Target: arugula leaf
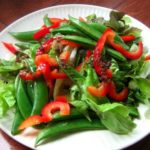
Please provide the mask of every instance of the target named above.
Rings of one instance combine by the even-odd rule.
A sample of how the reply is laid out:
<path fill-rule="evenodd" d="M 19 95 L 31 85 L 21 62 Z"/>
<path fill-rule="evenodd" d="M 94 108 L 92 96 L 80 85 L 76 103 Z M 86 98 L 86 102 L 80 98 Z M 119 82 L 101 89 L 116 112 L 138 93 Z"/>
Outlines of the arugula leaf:
<path fill-rule="evenodd" d="M 137 38 L 141 37 L 141 34 L 142 30 L 138 28 L 134 27 L 130 27 L 132 28 L 129 28 L 123 31 L 122 34 L 125 35 L 133 35 Z"/>
<path fill-rule="evenodd" d="M 125 24 L 124 20 L 121 19 L 123 18 L 125 14 L 123 12 L 111 11 L 110 16 L 110 20 L 105 24 L 108 26 L 114 29 L 115 31 L 120 32 L 121 32 L 127 28 L 128 28 L 128 25 Z"/>

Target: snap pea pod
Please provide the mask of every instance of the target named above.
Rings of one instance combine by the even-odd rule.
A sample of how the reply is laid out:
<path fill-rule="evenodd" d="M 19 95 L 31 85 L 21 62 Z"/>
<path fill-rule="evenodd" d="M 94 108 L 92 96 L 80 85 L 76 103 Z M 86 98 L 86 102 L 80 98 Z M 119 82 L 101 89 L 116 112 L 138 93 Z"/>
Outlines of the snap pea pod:
<path fill-rule="evenodd" d="M 41 110 L 48 101 L 48 89 L 46 84 L 42 78 L 37 79 L 34 83 L 34 101 L 31 115 L 38 114 L 42 113 L 41 112 Z"/>
<path fill-rule="evenodd" d="M 15 43 L 15 45 L 23 50 L 26 49 L 28 49 L 34 44 L 30 43 Z"/>
<path fill-rule="evenodd" d="M 32 104 L 34 103 L 34 82 L 32 81 L 28 81 L 27 84 L 27 93 Z"/>
<path fill-rule="evenodd" d="M 32 106 L 28 97 L 27 92 L 26 94 L 25 82 L 21 79 L 19 78 L 18 88 L 16 92 L 17 92 L 16 95 L 18 108 L 20 112 L 24 119 L 25 119 L 30 116 L 32 110 Z"/>
<path fill-rule="evenodd" d="M 45 15 L 43 19 L 45 25 L 48 27 L 51 25 L 53 24 L 51 23 L 49 17 L 48 19 L 48 15 Z"/>
<path fill-rule="evenodd" d="M 86 118 L 83 116 L 84 115 L 80 113 L 77 109 L 73 108 L 72 107 L 70 114 L 71 115 L 64 116 L 60 115 L 60 112 L 57 112 L 53 114 L 53 121 L 55 122 L 56 121 L 67 120 L 79 118 Z"/>
<path fill-rule="evenodd" d="M 42 130 L 41 130 L 36 139 L 35 145 L 38 145 L 43 141 L 48 138 L 52 138 L 58 136 L 68 133 L 71 133 L 79 131 L 90 130 L 94 130 L 105 129 L 105 128 L 101 123 L 99 119 L 94 119 L 90 122 L 86 119 L 74 119 L 76 120 L 64 121 L 56 123 L 53 123 L 48 126 Z"/>
<path fill-rule="evenodd" d="M 91 48 L 95 47 L 96 43 L 96 42 L 88 38 L 74 35 L 67 35 L 63 36 L 63 39 L 69 40 L 77 43 L 82 45 L 86 47 L 91 47 Z"/>
<path fill-rule="evenodd" d="M 108 28 L 104 25 L 99 23 L 91 23 L 87 25 L 91 26 L 90 27 L 95 29 L 101 32 L 102 33 Z M 124 42 L 116 32 L 115 41 L 116 43 L 117 41 L 117 43 L 122 45 L 125 49 L 129 49 L 128 44 L 127 46 Z"/>
<path fill-rule="evenodd" d="M 123 62 L 127 61 L 127 59 L 120 53 L 115 50 L 110 48 L 106 48 L 106 52 L 111 56 L 116 59 Z"/>
<path fill-rule="evenodd" d="M 11 129 L 11 134 L 15 135 L 19 133 L 20 131 L 19 132 L 18 128 L 23 121 L 24 119 L 21 114 L 19 110 L 20 109 L 17 109 L 15 115 Z"/>
<path fill-rule="evenodd" d="M 107 29 L 107 27 L 101 24 L 95 23 L 87 24 L 86 22 L 82 22 L 75 18 L 71 17 L 69 17 L 71 23 L 77 28 L 86 34 L 90 37 L 97 41 L 105 30 Z M 116 42 L 122 45 L 125 49 L 129 49 L 129 48 L 122 40 L 118 34 L 115 36 L 115 42 Z"/>
<path fill-rule="evenodd" d="M 10 32 L 11 35 L 15 38 L 21 41 L 27 41 L 34 40 L 33 37 L 34 33 L 35 33 L 39 30 L 33 30 L 33 31 L 19 32 Z"/>
<path fill-rule="evenodd" d="M 18 128 L 21 123 L 24 119 L 21 114 L 18 108 L 18 106 L 16 106 L 16 111 L 13 121 L 11 129 L 11 133 L 14 135 L 18 134 L 19 132 Z M 19 76 L 17 76 L 15 80 L 14 86 L 15 90 L 15 94 L 16 92 L 17 94 L 19 82 Z"/>
<path fill-rule="evenodd" d="M 83 22 L 77 19 L 70 16 L 69 15 L 69 19 L 72 25 L 73 25 L 77 28 L 82 32 L 83 32 L 90 37 L 95 40 L 98 40 L 99 38 L 102 34 L 101 32 L 95 29 L 90 27 L 86 22 Z"/>
<path fill-rule="evenodd" d="M 85 36 L 85 34 L 80 31 L 76 28 L 72 27 L 74 26 L 68 25 L 67 25 L 57 28 L 51 30 L 52 33 L 55 34 L 60 33 L 66 35 L 66 34 L 77 35 Z"/>

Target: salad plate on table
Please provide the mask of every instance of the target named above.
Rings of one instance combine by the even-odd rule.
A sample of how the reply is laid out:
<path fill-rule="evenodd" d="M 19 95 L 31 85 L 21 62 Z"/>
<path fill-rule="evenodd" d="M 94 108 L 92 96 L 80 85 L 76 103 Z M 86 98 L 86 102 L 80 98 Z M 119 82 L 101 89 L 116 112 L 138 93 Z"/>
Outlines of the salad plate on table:
<path fill-rule="evenodd" d="M 133 18 L 126 15 L 123 22 L 119 22 L 119 26 L 113 23 L 113 20 L 111 23 L 106 21 L 107 25 L 114 30 L 118 30 L 118 34 L 122 32 L 122 30 L 120 26 L 124 27 L 124 25 L 128 26 L 130 24 L 131 27 L 136 27 L 129 32 L 136 32 L 135 39 L 126 39 L 129 47 L 129 45 L 133 47 L 132 49 L 141 49 L 137 46 L 142 46 L 136 42 L 142 40 L 144 52 L 142 54 L 145 56 L 140 56 L 133 60 L 131 56 L 127 57 L 121 55 L 121 60 L 120 61 L 112 51 L 112 49 L 108 52 L 109 57 L 114 60 L 114 65 L 114 66 L 109 65 L 113 71 L 113 76 L 118 75 L 115 67 L 115 62 L 119 62 L 119 64 L 122 64 L 122 68 L 125 63 L 131 63 L 130 66 L 135 65 L 135 71 L 131 74 L 127 74 L 122 76 L 122 78 L 127 78 L 128 83 L 128 95 L 130 89 L 135 97 L 134 92 L 138 90 L 137 98 L 136 100 L 132 96 L 128 99 L 129 95 L 125 97 L 126 101 L 136 101 L 127 103 L 118 101 L 121 99 L 114 100 L 110 100 L 110 106 L 101 107 L 102 104 L 103 106 L 111 95 L 108 91 L 108 98 L 103 102 L 99 104 L 101 106 L 96 107 L 100 109 L 103 113 L 108 111 L 108 109 L 114 109 L 113 112 L 118 113 L 125 118 L 127 118 L 126 122 L 124 121 L 125 127 L 122 122 L 122 117 L 120 120 L 115 119 L 112 121 L 119 121 L 116 123 L 111 122 L 106 119 L 102 120 L 102 129 L 91 130 L 85 130 L 72 133 L 66 134 L 63 136 L 59 136 L 59 138 L 49 138 L 41 144 L 35 146 L 36 137 L 44 127 L 42 125 L 38 128 L 29 127 L 18 134 L 14 135 L 11 134 L 12 126 L 16 110 L 15 110 L 14 106 L 16 102 L 12 100 L 11 104 L 13 107 L 6 112 L 3 117 L 0 118 L 0 126 L 2 130 L 12 138 L 18 142 L 32 149 L 42 150 L 49 149 L 64 149 L 68 150 L 71 148 L 72 150 L 81 149 L 91 150 L 92 149 L 96 150 L 103 149 L 107 150 L 116 149 L 122 149 L 127 147 L 141 140 L 150 133 L 150 116 L 149 109 L 150 105 L 148 100 L 150 95 L 147 91 L 148 87 L 150 89 L 149 79 L 150 69 L 148 66 L 149 59 L 144 61 L 144 57 L 150 52 L 150 47 L 149 38 L 150 32 L 149 28 L 139 21 Z M 68 4 L 70 5 L 61 5 L 42 9 L 27 15 L 16 21 L 3 30 L 0 34 L 0 41 L 3 41 L 7 43 L 18 43 L 20 42 L 9 33 L 28 31 L 39 29 L 43 24 L 43 18 L 46 14 L 50 18 L 62 18 L 65 22 L 68 18 L 68 16 L 70 20 L 72 19 L 71 23 L 76 26 L 79 22 L 79 21 L 84 22 L 86 17 L 89 16 L 87 20 L 92 21 L 92 16 L 96 21 L 95 16 L 101 17 L 98 20 L 102 22 L 103 18 L 108 21 L 110 18 L 111 9 L 92 5 Z M 0 58 L 3 59 L 8 60 L 13 57 L 15 60 L 15 56 L 9 50 L 13 48 L 5 44 L 0 43 Z M 93 42 L 97 37 L 97 32 L 93 38 L 89 32 L 90 36 L 90 42 L 92 42 L 88 45 L 81 43 L 83 42 L 87 42 L 81 39 L 80 43 L 77 39 L 78 44 L 74 39 L 73 43 L 77 47 L 82 44 L 88 46 L 88 49 L 92 49 L 92 44 L 97 42 Z M 95 110 L 95 100 L 93 104 L 89 99 L 86 105 L 90 105 L 90 109 Z M 69 69 L 71 70 L 80 78 L 84 79 L 82 74 L 74 69 Z M 92 117 L 86 114 L 84 118 L 92 122 Z M 64 72 L 69 76 L 73 78 L 66 68 L 64 66 Z M 135 108 L 129 111 L 128 108 L 128 103 Z M 103 100 L 102 96 L 96 95 L 95 97 Z M 95 111 L 98 120 L 101 115 Z M 77 86 L 72 88 L 72 92 L 79 87 Z M 59 39 L 61 35 L 58 32 L 57 38 Z M 58 58 L 59 65 L 63 67 L 63 66 Z M 85 64 L 91 64 L 89 59 Z M 103 80 L 102 78 L 98 78 L 92 80 Z M 61 132 L 59 125 L 57 133 Z M 81 28 L 79 33 L 84 34 L 85 31 L 82 32 Z M 99 71 L 95 71 L 94 74 L 99 74 Z M 84 91 L 84 86 L 79 85 L 82 89 Z M 89 38 L 87 32 L 85 37 Z M 93 68 L 97 68 L 96 67 L 93 62 Z M 92 91 L 89 95 L 93 97 Z M 75 106 L 77 105 L 73 102 L 70 102 Z M 120 91 L 116 91 L 119 93 L 123 87 L 121 86 Z M 14 87 L 10 87 L 6 89 L 8 90 Z M 143 97 L 140 97 L 139 93 L 141 93 Z M 138 62 L 134 63 L 132 62 L 138 60 Z M 110 119 L 115 116 L 111 115 Z M 116 125 L 116 128 L 111 126 Z M 72 94 L 71 97 L 76 96 Z M 70 37 L 66 38 L 67 41 Z M 81 18 L 77 20 L 75 18 Z M 78 30 L 81 27 L 77 27 Z M 132 126 L 129 127 L 129 123 Z M 121 124 L 124 127 L 120 127 Z M 76 82 L 77 79 L 73 80 Z M 13 79 L 10 81 L 13 82 Z M 67 37 L 66 35 L 63 37 Z M 134 41 L 134 45 L 132 41 Z M 109 47 L 109 43 L 107 46 Z M 108 79 L 109 81 L 112 79 Z M 106 116 L 108 116 L 109 112 Z M 44 123 L 45 125 L 46 119 Z M 93 30 L 89 31 L 92 32 Z"/>

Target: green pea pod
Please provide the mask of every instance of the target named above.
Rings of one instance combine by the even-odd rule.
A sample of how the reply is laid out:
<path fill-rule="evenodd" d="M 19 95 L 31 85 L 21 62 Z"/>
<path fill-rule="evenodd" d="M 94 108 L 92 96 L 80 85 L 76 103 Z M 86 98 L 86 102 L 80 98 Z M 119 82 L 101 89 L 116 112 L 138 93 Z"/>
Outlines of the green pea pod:
<path fill-rule="evenodd" d="M 90 27 L 86 22 L 83 22 L 77 19 L 70 16 L 69 15 L 69 19 L 72 25 L 73 25 L 77 28 L 82 32 L 83 32 L 90 37 L 95 40 L 98 40 L 101 35 L 101 31 L 100 33 L 99 31 L 95 29 Z"/>
<path fill-rule="evenodd" d="M 23 50 L 26 49 L 28 49 L 34 44 L 30 43 L 15 43 L 15 45 Z"/>
<path fill-rule="evenodd" d="M 18 109 L 17 108 L 17 113 L 16 111 L 15 115 L 11 129 L 11 134 L 15 135 L 19 133 L 20 131 L 19 132 L 18 128 L 23 121 L 24 119 Z"/>
<path fill-rule="evenodd" d="M 34 83 L 34 100 L 32 112 L 31 114 L 33 115 L 36 114 L 40 114 L 41 112 L 41 110 L 48 101 L 48 89 L 46 83 L 42 80 L 44 79 L 39 78 L 41 79 L 37 79 Z"/>
<path fill-rule="evenodd" d="M 32 104 L 34 103 L 34 82 L 32 81 L 28 81 L 27 84 L 27 93 Z"/>
<path fill-rule="evenodd" d="M 106 51 L 109 55 L 118 60 L 124 62 L 128 60 L 120 53 L 115 50 L 111 49 L 112 48 L 107 48 Z"/>
<path fill-rule="evenodd" d="M 43 19 L 44 23 L 47 27 L 51 26 L 53 24 L 49 21 L 51 20 L 49 19 L 47 14 L 46 14 Z"/>
<path fill-rule="evenodd" d="M 19 79 L 18 88 L 16 92 L 18 93 L 16 93 L 17 101 L 18 108 L 20 112 L 24 119 L 25 119 L 30 116 L 32 110 L 32 106 L 28 97 L 27 92 L 26 94 L 25 82 L 21 79 Z"/>
<path fill-rule="evenodd" d="M 74 26 L 68 25 L 67 25 L 57 28 L 51 30 L 52 33 L 55 34 L 62 33 L 60 34 L 67 35 L 65 34 L 77 35 L 86 36 L 86 35 L 76 28 L 72 27 Z"/>
<path fill-rule="evenodd" d="M 56 137 L 67 133 L 71 133 L 79 131 L 90 130 L 92 130 L 105 129 L 105 128 L 101 123 L 99 119 L 94 119 L 90 122 L 86 119 L 75 119 L 77 120 L 64 121 L 56 123 L 53 123 L 48 126 L 42 130 L 41 131 L 38 135 L 36 139 L 35 145 L 38 145 L 45 140 L 45 139 L 50 138 Z"/>
<path fill-rule="evenodd" d="M 99 31 L 102 33 L 108 28 L 104 25 L 99 23 L 91 23 L 87 25 L 91 26 L 90 27 Z M 114 39 L 116 40 L 114 41 L 121 45 L 126 49 L 129 49 L 128 45 L 126 45 L 119 35 L 116 33 L 116 35 Z"/>
<path fill-rule="evenodd" d="M 84 117 L 83 114 L 80 113 L 77 109 L 73 108 L 72 107 L 70 114 L 71 115 L 64 116 L 60 115 L 60 112 L 55 112 L 53 115 L 53 121 L 56 122 L 54 121 L 68 120 L 79 118 L 83 118 Z"/>
<path fill-rule="evenodd" d="M 102 33 L 108 28 L 104 25 L 99 23 L 92 22 L 94 23 L 89 23 L 88 25 L 92 28 L 93 28 L 101 32 Z"/>
<path fill-rule="evenodd" d="M 83 46 L 92 48 L 95 47 L 96 43 L 96 42 L 88 38 L 79 36 L 71 35 L 67 35 L 63 36 L 63 39 L 69 40 L 77 43 L 83 45 Z"/>
<path fill-rule="evenodd" d="M 33 35 L 39 30 L 33 30 L 33 31 L 19 32 L 10 32 L 11 35 L 15 38 L 21 41 L 27 41 L 34 40 L 33 37 Z"/>

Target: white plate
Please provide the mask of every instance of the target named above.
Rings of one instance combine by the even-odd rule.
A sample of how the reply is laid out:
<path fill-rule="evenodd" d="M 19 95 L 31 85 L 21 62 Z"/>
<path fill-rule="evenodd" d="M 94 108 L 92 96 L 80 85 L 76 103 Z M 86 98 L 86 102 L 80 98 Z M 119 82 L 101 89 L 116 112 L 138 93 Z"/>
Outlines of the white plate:
<path fill-rule="evenodd" d="M 139 109 L 140 110 L 141 118 L 140 120 L 135 120 L 137 126 L 131 134 L 125 135 L 119 135 L 112 133 L 108 131 L 87 131 L 73 134 L 65 137 L 42 145 L 35 149 L 41 150 L 45 150 L 52 149 L 57 150 L 61 149 L 70 150 L 68 149 L 74 150 L 81 149 L 92 150 L 90 149 L 96 150 L 103 149 L 107 150 L 114 149 L 121 149 L 126 147 L 140 140 L 144 137 L 150 133 L 150 120 L 148 120 L 143 116 L 147 106 L 141 105 Z M 11 37 L 8 33 L 8 31 L 20 31 L 31 30 L 39 27 L 43 24 L 42 20 L 44 15 L 47 14 L 51 17 L 61 17 L 59 18 L 67 17 L 69 14 L 75 17 L 83 16 L 82 17 L 95 13 L 99 16 L 103 16 L 105 19 L 109 19 L 109 14 L 111 10 L 107 8 L 89 5 L 81 5 L 75 4 L 73 5 L 61 5 L 47 8 L 37 11 L 26 16 L 16 21 L 5 29 L 0 33 L 0 41 L 16 42 L 16 40 Z M 35 136 L 37 131 L 32 129 L 28 129 L 21 134 L 16 136 L 12 136 L 10 132 L 12 122 L 13 114 L 12 112 L 9 112 L 7 117 L 0 120 L 0 125 L 1 129 L 14 139 L 19 142 L 35 150 L 34 144 L 35 140 Z M 133 25 L 142 29 L 143 30 L 142 35 L 144 42 L 144 46 L 150 50 L 150 46 L 149 39 L 150 32 L 149 28 L 137 20 L 132 18 Z M 9 60 L 10 54 L 0 43 L 0 56 Z"/>

